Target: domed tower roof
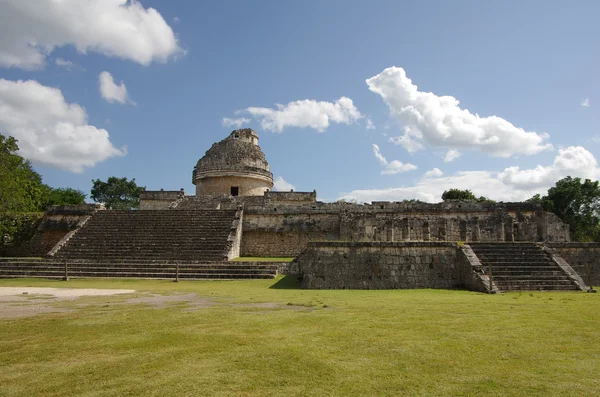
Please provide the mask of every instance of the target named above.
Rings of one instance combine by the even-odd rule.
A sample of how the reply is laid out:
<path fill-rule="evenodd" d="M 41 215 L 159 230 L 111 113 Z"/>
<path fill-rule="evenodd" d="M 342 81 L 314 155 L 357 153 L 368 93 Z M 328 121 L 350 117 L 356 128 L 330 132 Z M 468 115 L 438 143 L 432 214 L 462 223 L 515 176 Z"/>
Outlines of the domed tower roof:
<path fill-rule="evenodd" d="M 230 176 L 245 177 L 263 180 L 272 187 L 273 181 L 273 176 L 270 170 L 268 163 L 264 154 L 258 145 L 258 134 L 250 128 L 233 130 L 230 135 L 221 141 L 214 144 L 197 163 L 193 172 L 193 183 L 197 185 L 200 180 L 204 178 Z"/>

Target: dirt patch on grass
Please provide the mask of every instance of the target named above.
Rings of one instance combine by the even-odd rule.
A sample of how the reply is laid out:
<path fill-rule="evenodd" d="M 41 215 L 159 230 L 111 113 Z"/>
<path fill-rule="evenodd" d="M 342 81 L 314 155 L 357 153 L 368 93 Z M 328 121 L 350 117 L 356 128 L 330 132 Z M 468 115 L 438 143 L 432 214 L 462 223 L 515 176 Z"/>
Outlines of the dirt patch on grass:
<path fill-rule="evenodd" d="M 93 289 L 50 288 L 19 287 L 0 287 L 0 319 L 28 317 L 48 313 L 61 313 L 72 312 L 73 309 L 61 307 L 54 307 L 53 303 L 66 300 L 74 300 L 86 296 L 108 296 L 120 294 L 126 294 L 135 292 L 135 290 Z"/>
<path fill-rule="evenodd" d="M 135 292 L 135 290 L 121 289 L 85 289 L 63 288 L 28 287 L 0 287 L 0 296 L 31 295 L 39 295 L 50 296 L 62 299 L 76 299 L 83 296 L 107 296 L 121 294 L 127 294 Z"/>
<path fill-rule="evenodd" d="M 129 299 L 124 303 L 129 304 L 146 304 L 157 309 L 165 308 L 179 303 L 183 303 L 190 306 L 185 310 L 194 310 L 209 307 L 215 304 L 213 301 L 209 299 L 200 297 L 193 293 L 189 294 L 167 295 L 151 294 Z"/>

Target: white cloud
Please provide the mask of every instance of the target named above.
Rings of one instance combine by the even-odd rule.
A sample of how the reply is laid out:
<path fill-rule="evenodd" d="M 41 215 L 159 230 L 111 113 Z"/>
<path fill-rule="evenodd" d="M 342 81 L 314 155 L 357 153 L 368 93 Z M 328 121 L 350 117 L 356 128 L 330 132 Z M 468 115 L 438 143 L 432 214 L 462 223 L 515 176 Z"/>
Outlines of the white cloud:
<path fill-rule="evenodd" d="M 590 103 L 589 98 L 585 98 L 587 99 L 584 99 L 580 105 L 583 107 L 590 107 Z"/>
<path fill-rule="evenodd" d="M 180 18 L 176 16 L 175 17 L 174 16 L 172 20 L 173 22 L 174 23 L 178 23 L 180 22 Z"/>
<path fill-rule="evenodd" d="M 233 127 L 238 129 L 247 124 L 250 123 L 251 119 L 247 118 L 226 118 L 226 117 L 222 119 L 222 125 L 225 127 Z"/>
<path fill-rule="evenodd" d="M 0 67 L 13 67 L 31 70 L 42 68 L 48 55 L 57 47 L 72 45 L 81 53 L 92 51 L 108 56 L 120 58 L 147 65 L 154 61 L 165 62 L 170 58 L 183 52 L 178 43 L 174 33 L 158 11 L 152 8 L 145 9 L 138 0 L 81 0 L 37 1 L 33 5 L 31 1 L 15 0 L 0 0 Z"/>
<path fill-rule="evenodd" d="M 80 105 L 67 103 L 59 89 L 45 86 L 35 81 L 11 81 L 0 78 L 0 132 L 5 135 L 10 135 L 18 139 L 21 156 L 41 164 L 75 172 L 82 172 L 85 167 L 90 167 L 111 157 L 126 155 L 126 148 L 116 149 L 110 141 L 108 131 L 88 124 L 86 111 Z"/>
<path fill-rule="evenodd" d="M 381 154 L 379 146 L 373 143 L 373 148 L 374 154 L 381 164 L 383 168 L 381 172 L 382 175 L 392 175 L 413 170 L 417 169 L 417 166 L 409 163 L 403 163 L 397 160 L 395 160 L 388 162 L 386 158 Z"/>
<path fill-rule="evenodd" d="M 523 201 L 538 193 L 543 194 L 560 179 L 568 176 L 586 178 L 597 180 L 600 176 L 600 169 L 594 156 L 583 147 L 570 147 L 559 150 L 552 165 L 522 170 L 518 167 L 508 167 L 501 172 L 485 171 L 462 171 L 450 176 L 443 177 L 441 171 L 436 169 L 427 172 L 421 180 L 413 186 L 367 190 L 357 190 L 341 195 L 340 199 L 355 200 L 360 202 L 383 201 L 400 201 L 406 199 L 417 199 L 428 202 L 439 202 L 444 191 L 454 188 L 471 190 L 477 196 L 485 196 L 496 201 Z"/>
<path fill-rule="evenodd" d="M 452 96 L 438 96 L 432 93 L 419 91 L 417 86 L 412 83 L 402 68 L 391 67 L 365 81 L 371 91 L 380 95 L 388 106 L 392 115 L 396 117 L 404 126 L 404 134 L 390 140 L 395 143 L 404 147 L 409 151 L 415 151 L 423 148 L 423 144 L 458 149 L 477 149 L 495 156 L 508 157 L 517 154 L 532 155 L 553 147 L 545 141 L 549 138 L 547 134 L 526 131 L 497 116 L 481 117 L 459 107 L 459 101 Z"/>
<path fill-rule="evenodd" d="M 75 64 L 71 61 L 65 60 L 61 58 L 56 58 L 55 60 L 55 64 L 60 67 L 62 67 L 68 70 L 70 70 L 75 67 Z"/>
<path fill-rule="evenodd" d="M 274 189 L 277 191 L 286 191 L 295 190 L 295 186 L 292 184 L 284 180 L 284 178 L 280 176 L 279 176 L 275 179 L 274 184 Z"/>
<path fill-rule="evenodd" d="M 250 107 L 236 112 L 237 114 L 242 113 L 248 113 L 260 121 L 261 127 L 266 130 L 277 132 L 282 132 L 286 127 L 313 128 L 320 132 L 325 131 L 331 123 L 337 123 L 350 124 L 364 117 L 355 106 L 350 98 L 342 97 L 334 102 L 310 100 L 302 100 L 291 102 L 286 105 L 276 104 L 276 108 Z"/>
<path fill-rule="evenodd" d="M 103 99 L 110 103 L 116 103 L 127 104 L 127 103 L 135 105 L 135 103 L 128 96 L 127 89 L 123 81 L 117 85 L 114 80 L 111 74 L 106 71 L 104 71 L 99 74 L 99 87 L 101 95 Z"/>
<path fill-rule="evenodd" d="M 367 130 L 371 130 L 376 129 L 376 128 L 372 120 L 367 118 L 365 122 L 365 126 Z"/>
<path fill-rule="evenodd" d="M 508 167 L 502 172 L 498 174 L 498 178 L 504 183 L 518 188 L 533 189 L 550 186 L 560 179 L 567 176 L 579 177 L 592 179 L 596 179 L 600 178 L 600 172 L 595 158 L 591 153 L 581 146 L 572 146 L 560 150 L 552 165 L 548 166 L 543 166 L 539 165 L 535 168 L 522 170 L 518 166 Z"/>
<path fill-rule="evenodd" d="M 444 162 L 451 162 L 457 158 L 459 158 L 461 155 L 462 154 L 458 151 L 454 149 L 450 149 L 446 154 L 444 158 Z"/>
<path fill-rule="evenodd" d="M 424 175 L 425 178 L 434 177 L 439 177 L 443 175 L 443 172 L 438 168 L 434 168 L 431 170 L 426 172 Z"/>

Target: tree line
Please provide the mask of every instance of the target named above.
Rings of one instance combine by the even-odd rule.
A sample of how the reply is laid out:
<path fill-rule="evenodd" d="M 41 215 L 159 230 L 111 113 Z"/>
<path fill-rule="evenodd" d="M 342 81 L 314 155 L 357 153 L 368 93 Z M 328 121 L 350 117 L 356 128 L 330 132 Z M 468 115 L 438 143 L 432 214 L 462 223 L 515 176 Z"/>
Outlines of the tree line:
<path fill-rule="evenodd" d="M 43 212 L 53 205 L 74 205 L 84 203 L 87 195 L 80 190 L 67 187 L 55 188 L 43 183 L 41 175 L 32 168 L 31 162 L 18 155 L 18 141 L 12 137 L 6 137 L 0 133 L 0 213 L 15 212 L 27 213 L 32 212 Z M 93 185 L 91 192 L 90 199 L 96 202 L 103 203 L 108 209 L 134 209 L 139 208 L 139 195 L 146 187 L 138 187 L 134 179 L 111 177 L 105 182 L 98 179 L 92 181 Z"/>
<path fill-rule="evenodd" d="M 25 213 L 30 212 L 42 212 L 54 205 L 66 205 L 81 204 L 85 202 L 86 194 L 79 190 L 71 188 L 53 188 L 43 183 L 41 175 L 32 168 L 31 163 L 17 154 L 18 144 L 16 139 L 0 134 L 0 213 L 15 212 Z M 537 194 L 525 201 L 538 204 L 546 211 L 554 213 L 564 222 L 570 225 L 571 238 L 575 241 L 600 241 L 600 189 L 599 182 L 588 179 L 574 178 L 569 176 L 559 180 L 544 196 Z M 90 198 L 95 202 L 102 203 L 109 209 L 139 209 L 139 195 L 146 187 L 136 185 L 135 179 L 129 180 L 125 177 L 109 177 L 107 181 L 93 180 Z M 449 189 L 442 194 L 442 200 L 473 200 L 479 202 L 495 202 L 483 196 L 476 196 L 471 190 Z"/>

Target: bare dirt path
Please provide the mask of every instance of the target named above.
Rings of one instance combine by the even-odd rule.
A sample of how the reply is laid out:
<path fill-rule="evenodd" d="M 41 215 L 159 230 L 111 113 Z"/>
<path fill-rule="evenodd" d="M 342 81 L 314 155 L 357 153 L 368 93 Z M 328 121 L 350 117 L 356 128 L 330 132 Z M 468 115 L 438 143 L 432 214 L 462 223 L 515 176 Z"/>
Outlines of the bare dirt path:
<path fill-rule="evenodd" d="M 32 316 L 45 313 L 59 313 L 70 312 L 73 310 L 65 308 L 53 307 L 51 303 L 56 301 L 73 300 L 86 296 L 107 296 L 121 294 L 127 294 L 135 292 L 135 290 L 119 289 L 84 289 L 62 288 L 20 287 L 0 287 L 0 319 L 9 318 L 19 318 Z"/>

